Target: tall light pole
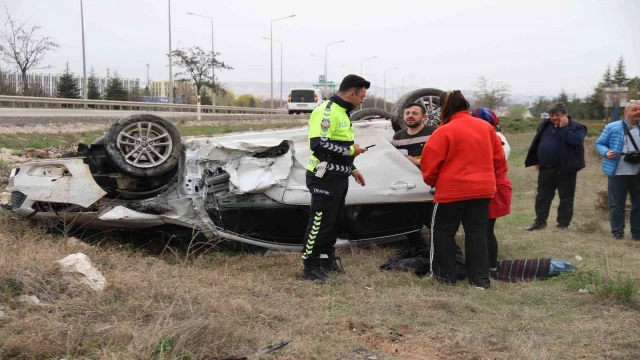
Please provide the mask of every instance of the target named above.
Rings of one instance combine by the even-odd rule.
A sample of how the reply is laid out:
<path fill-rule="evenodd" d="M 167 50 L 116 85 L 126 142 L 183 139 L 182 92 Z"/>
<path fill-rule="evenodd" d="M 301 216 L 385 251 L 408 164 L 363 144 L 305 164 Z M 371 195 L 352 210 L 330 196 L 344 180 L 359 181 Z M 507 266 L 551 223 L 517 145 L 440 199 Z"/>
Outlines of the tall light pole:
<path fill-rule="evenodd" d="M 384 78 L 383 93 L 384 109 L 386 112 L 386 73 L 389 71 L 395 70 L 399 68 L 397 67 L 393 68 L 392 68 L 384 70 Z"/>
<path fill-rule="evenodd" d="M 377 81 L 377 76 L 372 74 L 364 74 L 362 75 L 370 76 L 374 78 L 375 87 L 374 88 L 374 108 L 377 108 L 377 84 L 378 86 Z"/>
<path fill-rule="evenodd" d="M 404 87 L 403 83 L 405 78 L 409 78 L 414 76 L 416 75 L 412 74 L 401 78 L 401 94 L 404 94 Z"/>
<path fill-rule="evenodd" d="M 173 85 L 172 62 L 172 56 L 171 33 L 171 0 L 168 0 L 168 4 L 169 6 L 168 10 L 169 26 L 169 92 L 168 97 L 169 103 L 173 103 Z"/>
<path fill-rule="evenodd" d="M 345 42 L 345 40 L 340 40 L 342 41 L 339 41 L 331 43 L 325 45 L 325 51 L 324 55 L 325 63 L 324 75 L 325 79 L 325 95 L 327 95 L 327 86 L 328 76 L 327 72 L 328 60 L 327 62 L 328 56 L 327 54 L 328 50 L 328 46 L 336 44 Z"/>
<path fill-rule="evenodd" d="M 364 75 L 363 72 L 363 63 L 364 61 L 377 58 L 377 56 L 374 56 L 370 57 L 361 59 L 360 73 L 362 77 Z"/>
<path fill-rule="evenodd" d="M 276 20 L 277 21 L 297 16 L 294 14 L 289 16 L 288 16 L 272 20 L 271 19 L 270 34 L 270 54 L 271 82 L 271 109 L 275 108 L 274 107 L 273 94 L 273 24 Z"/>
<path fill-rule="evenodd" d="M 150 79 L 149 72 L 150 64 L 146 64 L 147 70 L 147 88 L 151 89 L 150 88 Z"/>
<path fill-rule="evenodd" d="M 86 102 L 88 95 L 87 86 L 88 88 L 88 83 L 86 73 L 86 67 L 85 46 L 84 28 L 83 11 L 83 2 L 84 1 L 80 0 L 81 10 L 81 17 L 82 37 L 83 59 L 83 97 Z M 84 107 L 87 107 L 87 104 L 85 103 Z"/>
<path fill-rule="evenodd" d="M 283 42 L 279 40 L 267 38 L 268 37 L 263 37 L 263 39 L 275 41 L 280 43 L 281 55 L 280 53 L 281 67 L 280 72 L 281 76 L 280 83 L 281 81 L 280 92 L 280 104 L 282 107 L 283 95 Z"/>
<path fill-rule="evenodd" d="M 212 65 L 212 107 L 216 107 L 216 103 L 215 80 L 215 61 L 214 38 L 214 24 L 213 17 L 188 12 L 187 14 L 190 15 L 197 16 L 210 19 L 211 23 L 211 30 L 212 52 L 212 61 L 211 59 Z"/>

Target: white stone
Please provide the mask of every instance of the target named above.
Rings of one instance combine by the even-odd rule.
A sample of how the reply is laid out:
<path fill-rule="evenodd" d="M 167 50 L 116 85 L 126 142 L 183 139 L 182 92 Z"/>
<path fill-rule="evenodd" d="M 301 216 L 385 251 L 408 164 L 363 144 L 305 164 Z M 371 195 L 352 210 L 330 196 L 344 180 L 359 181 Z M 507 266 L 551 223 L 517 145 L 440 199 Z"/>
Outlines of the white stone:
<path fill-rule="evenodd" d="M 588 294 L 590 293 L 589 290 L 585 289 L 579 289 L 578 292 L 580 294 Z"/>
<path fill-rule="evenodd" d="M 6 316 L 3 310 L 0 310 L 0 321 L 5 319 Z"/>
<path fill-rule="evenodd" d="M 581 256 L 577 255 L 576 254 L 575 259 L 578 261 L 582 261 L 583 260 Z"/>
<path fill-rule="evenodd" d="M 77 253 L 73 254 L 55 262 L 60 265 L 61 270 L 69 281 L 88 286 L 91 289 L 95 291 L 103 291 L 106 285 L 106 280 L 103 276 L 93 265 L 90 259 L 84 253 Z"/>
<path fill-rule="evenodd" d="M 22 295 L 17 298 L 17 301 L 21 303 L 25 303 L 31 305 L 40 305 L 40 301 L 37 296 L 33 295 L 30 296 L 26 295 Z"/>

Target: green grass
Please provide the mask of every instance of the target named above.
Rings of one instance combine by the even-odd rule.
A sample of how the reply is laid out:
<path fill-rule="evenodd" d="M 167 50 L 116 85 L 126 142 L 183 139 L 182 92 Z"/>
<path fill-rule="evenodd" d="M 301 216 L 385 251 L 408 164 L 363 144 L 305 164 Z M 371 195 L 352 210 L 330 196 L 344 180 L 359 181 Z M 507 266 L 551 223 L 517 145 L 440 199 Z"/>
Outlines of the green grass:
<path fill-rule="evenodd" d="M 33 148 L 42 149 L 50 147 L 73 146 L 81 142 L 86 143 L 91 143 L 105 132 L 99 130 L 74 133 L 20 133 L 0 134 L 0 148 L 4 148 L 21 151 L 27 148 Z M 271 129 L 281 129 L 302 126 L 302 122 L 289 121 L 287 122 L 274 122 L 245 124 L 239 123 L 235 125 L 230 124 L 191 126 L 177 125 L 178 130 L 182 136 L 216 135 L 242 131 L 257 131 Z"/>
<path fill-rule="evenodd" d="M 34 148 L 41 149 L 50 147 L 71 146 L 80 142 L 90 143 L 103 134 L 103 131 L 91 131 L 87 132 L 53 134 L 29 133 L 0 134 L 0 148 L 4 148 L 16 150 L 23 150 L 27 148 Z"/>

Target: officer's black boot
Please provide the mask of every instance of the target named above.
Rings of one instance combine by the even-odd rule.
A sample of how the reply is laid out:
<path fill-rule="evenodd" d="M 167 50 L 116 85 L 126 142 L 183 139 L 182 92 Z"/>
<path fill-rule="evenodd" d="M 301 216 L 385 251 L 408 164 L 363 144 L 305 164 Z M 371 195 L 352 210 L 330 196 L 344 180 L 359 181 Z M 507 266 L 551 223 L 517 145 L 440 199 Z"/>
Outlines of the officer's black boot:
<path fill-rule="evenodd" d="M 335 253 L 329 253 L 326 258 L 320 258 L 320 266 L 324 272 L 329 273 L 331 272 L 344 273 L 344 270 L 341 264 L 340 258 L 335 256 Z"/>
<path fill-rule="evenodd" d="M 303 261 L 304 267 L 303 274 L 300 279 L 303 280 L 309 280 L 320 283 L 325 284 L 330 283 L 330 279 L 320 266 L 320 259 L 304 259 Z"/>

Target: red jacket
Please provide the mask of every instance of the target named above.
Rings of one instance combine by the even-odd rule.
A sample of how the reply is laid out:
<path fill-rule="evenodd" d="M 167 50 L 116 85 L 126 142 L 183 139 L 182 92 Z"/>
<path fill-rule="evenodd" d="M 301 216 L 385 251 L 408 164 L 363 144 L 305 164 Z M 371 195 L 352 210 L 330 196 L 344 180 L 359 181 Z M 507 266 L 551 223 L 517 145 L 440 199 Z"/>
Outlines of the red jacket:
<path fill-rule="evenodd" d="M 505 216 L 510 213 L 510 209 L 512 194 L 512 185 L 507 175 L 508 167 L 506 157 L 503 165 L 495 169 L 496 185 L 497 190 L 495 195 L 489 206 L 489 218 L 492 219 Z"/>
<path fill-rule="evenodd" d="M 469 112 L 462 111 L 453 115 L 447 123 L 440 126 L 432 135 L 424 147 L 421 159 L 421 169 L 425 183 L 436 189 L 434 203 L 445 203 L 475 199 L 488 198 L 494 198 L 496 191 L 496 169 L 507 168 L 506 161 L 500 138 L 495 134 L 495 130 L 488 122 L 471 116 Z"/>

